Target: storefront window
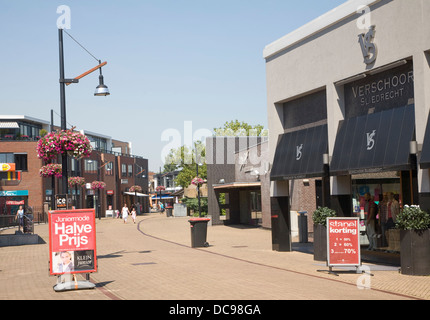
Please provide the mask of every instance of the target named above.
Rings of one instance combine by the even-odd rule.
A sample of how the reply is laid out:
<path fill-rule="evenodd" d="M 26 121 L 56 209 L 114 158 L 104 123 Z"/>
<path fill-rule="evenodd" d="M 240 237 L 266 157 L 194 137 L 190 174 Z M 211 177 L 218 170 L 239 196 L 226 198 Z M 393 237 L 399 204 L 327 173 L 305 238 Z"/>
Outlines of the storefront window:
<path fill-rule="evenodd" d="M 250 192 L 251 204 L 251 217 L 252 221 L 256 224 L 261 224 L 262 220 L 262 216 L 261 199 L 261 192 Z"/>
<path fill-rule="evenodd" d="M 398 172 L 388 172 L 381 174 L 383 177 L 378 178 L 376 173 L 371 176 L 361 176 L 353 177 L 352 184 L 352 199 L 353 217 L 360 217 L 360 241 L 362 245 L 368 245 L 368 250 L 397 251 L 397 245 L 395 242 L 397 234 L 394 233 L 399 230 L 394 230 L 395 216 L 400 208 L 402 202 L 401 189 L 401 182 Z M 373 224 L 369 219 L 369 212 L 374 202 L 375 217 Z"/>

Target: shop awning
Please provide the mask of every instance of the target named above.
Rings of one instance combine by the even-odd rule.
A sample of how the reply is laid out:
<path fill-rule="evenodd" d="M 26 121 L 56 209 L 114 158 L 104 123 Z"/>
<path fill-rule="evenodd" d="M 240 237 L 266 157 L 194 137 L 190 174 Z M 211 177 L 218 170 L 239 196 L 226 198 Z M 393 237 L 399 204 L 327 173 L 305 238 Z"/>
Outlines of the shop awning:
<path fill-rule="evenodd" d="M 136 193 L 134 192 L 124 192 L 124 194 L 130 195 L 134 196 L 135 195 L 139 197 L 145 197 L 149 196 L 149 195 L 137 192 Z"/>
<path fill-rule="evenodd" d="M 161 199 L 161 200 L 166 199 L 173 199 L 174 197 L 170 195 L 161 195 Z M 160 199 L 160 197 L 158 196 L 153 195 L 152 197 L 151 195 L 151 199 L 153 200 L 157 200 Z"/>
<path fill-rule="evenodd" d="M 19 129 L 19 124 L 16 122 L 12 122 L 0 121 L 0 129 Z"/>
<path fill-rule="evenodd" d="M 238 189 L 253 188 L 260 188 L 261 186 L 261 182 L 230 182 L 232 183 L 218 184 L 213 185 L 213 188 L 216 190 Z"/>
<path fill-rule="evenodd" d="M 352 174 L 371 172 L 378 172 L 390 170 L 410 170 L 410 141 L 414 140 L 415 126 L 414 105 L 409 105 L 404 107 L 387 110 L 380 112 L 352 118 L 344 120 L 340 125 L 336 138 L 332 160 L 330 164 L 330 175 Z"/>
<path fill-rule="evenodd" d="M 419 160 L 420 166 L 420 168 L 425 169 L 426 169 L 430 168 L 430 118 L 430 114 L 429 114 L 423 144 L 422 149 L 421 156 Z"/>
<path fill-rule="evenodd" d="M 328 143 L 327 124 L 280 135 L 277 147 L 275 153 L 273 165 L 271 171 L 271 180 L 280 180 L 308 178 L 322 176 L 324 172 L 323 155 L 328 152 Z"/>

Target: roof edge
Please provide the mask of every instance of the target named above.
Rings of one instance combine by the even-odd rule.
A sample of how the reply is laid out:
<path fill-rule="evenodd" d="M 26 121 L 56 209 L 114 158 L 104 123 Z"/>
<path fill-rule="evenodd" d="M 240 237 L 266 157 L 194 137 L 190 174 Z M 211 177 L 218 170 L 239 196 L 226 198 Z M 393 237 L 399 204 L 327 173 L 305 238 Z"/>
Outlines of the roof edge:
<path fill-rule="evenodd" d="M 350 0 L 346 2 L 322 15 L 299 28 L 289 33 L 283 37 L 267 45 L 263 51 L 263 58 L 267 59 L 275 55 L 297 43 L 304 40 L 309 37 L 352 15 L 356 13 L 359 8 L 363 6 L 370 6 L 382 0 Z"/>

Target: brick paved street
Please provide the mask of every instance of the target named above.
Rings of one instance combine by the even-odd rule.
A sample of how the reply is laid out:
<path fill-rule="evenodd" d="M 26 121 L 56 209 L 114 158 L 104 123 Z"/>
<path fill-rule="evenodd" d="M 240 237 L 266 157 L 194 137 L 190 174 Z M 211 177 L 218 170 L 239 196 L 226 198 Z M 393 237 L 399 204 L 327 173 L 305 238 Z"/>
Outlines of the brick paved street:
<path fill-rule="evenodd" d="M 0 248 L 0 299 L 49 299 L 109 300 L 114 299 L 129 300 L 136 299 L 153 300 L 232 300 L 353 299 L 430 299 L 430 277 L 417 277 L 401 275 L 395 268 L 382 266 L 369 265 L 373 277 L 354 273 L 342 273 L 337 277 L 317 270 L 328 269 L 324 264 L 313 260 L 313 255 L 301 252 L 277 252 L 271 250 L 271 230 L 234 226 L 209 226 L 207 239 L 210 244 L 209 248 L 191 248 L 188 217 L 167 218 L 163 215 L 152 214 L 138 217 L 136 224 L 123 224 L 121 220 L 106 218 L 96 221 L 97 237 L 98 272 L 91 275 L 91 281 L 96 284 L 96 289 L 62 292 L 55 292 L 53 288 L 57 278 L 49 276 L 48 261 L 48 225 L 35 226 L 35 232 L 47 243 L 43 244 Z M 357 279 L 370 280 L 370 290 L 357 288 Z M 15 230 L 6 230 L 2 233 L 13 233 Z"/>

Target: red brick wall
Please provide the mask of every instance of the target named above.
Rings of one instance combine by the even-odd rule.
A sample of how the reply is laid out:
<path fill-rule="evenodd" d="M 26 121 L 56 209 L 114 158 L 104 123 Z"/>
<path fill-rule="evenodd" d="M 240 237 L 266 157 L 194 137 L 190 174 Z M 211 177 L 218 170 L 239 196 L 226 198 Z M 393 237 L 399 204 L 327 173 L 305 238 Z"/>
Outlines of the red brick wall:
<path fill-rule="evenodd" d="M 43 164 L 41 160 L 37 158 L 36 147 L 38 142 L 28 141 L 0 141 L 0 152 L 4 153 L 8 152 L 13 153 L 27 153 L 27 166 L 28 170 L 22 172 L 22 180 L 18 186 L 0 186 L 0 190 L 4 191 L 17 190 L 28 190 L 29 194 L 28 201 L 28 205 L 33 207 L 36 206 L 42 206 L 44 199 L 43 179 L 39 175 L 39 170 Z"/>
<path fill-rule="evenodd" d="M 313 227 L 312 214 L 316 209 L 316 200 L 315 179 L 306 179 L 310 182 L 305 184 L 303 179 L 299 179 L 290 181 L 290 193 L 292 198 L 291 207 L 291 211 L 307 211 L 308 221 L 308 231 L 313 233 Z"/>

